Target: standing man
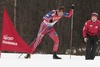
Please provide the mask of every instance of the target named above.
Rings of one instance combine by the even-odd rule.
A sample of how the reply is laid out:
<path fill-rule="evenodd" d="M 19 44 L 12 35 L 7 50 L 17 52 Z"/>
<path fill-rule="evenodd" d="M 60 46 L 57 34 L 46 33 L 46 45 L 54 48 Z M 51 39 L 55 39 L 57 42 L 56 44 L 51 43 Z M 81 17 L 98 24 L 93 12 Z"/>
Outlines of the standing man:
<path fill-rule="evenodd" d="M 88 20 L 85 24 L 83 29 L 83 33 L 84 41 L 85 42 L 87 43 L 86 48 L 86 52 L 85 59 L 88 60 L 93 60 L 95 58 L 96 50 L 98 46 L 98 39 L 97 35 L 98 37 L 98 33 L 100 30 L 100 21 L 98 19 L 98 15 L 95 11 L 93 14 L 92 12 L 91 20 Z"/>
<path fill-rule="evenodd" d="M 43 22 L 41 23 L 39 31 L 37 37 L 32 44 L 33 46 L 32 51 L 28 54 L 27 54 L 25 58 L 30 58 L 30 54 L 34 53 L 34 52 L 36 48 L 40 43 L 41 42 L 44 35 L 47 34 L 51 37 L 54 42 L 53 51 L 53 59 L 61 59 L 61 58 L 57 56 L 57 54 L 59 43 L 59 39 L 57 33 L 54 28 L 55 27 L 53 27 L 56 22 L 63 16 L 67 18 L 71 17 L 72 13 L 73 8 L 74 10 L 74 6 L 73 4 L 69 12 L 70 13 L 65 12 L 65 8 L 62 6 L 57 9 L 58 10 L 53 10 L 51 11 L 43 17 Z"/>

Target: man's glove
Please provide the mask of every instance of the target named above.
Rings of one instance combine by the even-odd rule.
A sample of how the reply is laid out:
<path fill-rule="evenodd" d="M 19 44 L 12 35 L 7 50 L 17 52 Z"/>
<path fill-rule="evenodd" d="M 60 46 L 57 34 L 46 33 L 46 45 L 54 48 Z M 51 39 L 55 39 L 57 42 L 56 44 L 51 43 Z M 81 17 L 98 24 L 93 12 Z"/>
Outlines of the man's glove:
<path fill-rule="evenodd" d="M 84 42 L 87 42 L 88 38 L 84 38 Z"/>
<path fill-rule="evenodd" d="M 73 9 L 75 9 L 75 7 L 73 3 L 71 7 Z"/>

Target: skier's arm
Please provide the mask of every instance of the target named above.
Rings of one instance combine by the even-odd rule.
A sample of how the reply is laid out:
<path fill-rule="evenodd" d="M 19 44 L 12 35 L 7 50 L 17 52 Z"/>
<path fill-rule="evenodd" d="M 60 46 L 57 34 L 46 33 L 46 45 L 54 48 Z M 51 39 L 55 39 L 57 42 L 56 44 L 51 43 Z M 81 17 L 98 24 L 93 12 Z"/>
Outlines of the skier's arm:
<path fill-rule="evenodd" d="M 64 12 L 63 16 L 69 18 L 71 17 L 73 13 L 72 14 L 72 9 L 70 9 L 69 13 L 65 12 Z"/>
<path fill-rule="evenodd" d="M 72 4 L 71 8 L 69 12 L 70 13 L 64 12 L 63 16 L 69 18 L 72 16 L 74 8 L 75 8 L 74 4 Z"/>

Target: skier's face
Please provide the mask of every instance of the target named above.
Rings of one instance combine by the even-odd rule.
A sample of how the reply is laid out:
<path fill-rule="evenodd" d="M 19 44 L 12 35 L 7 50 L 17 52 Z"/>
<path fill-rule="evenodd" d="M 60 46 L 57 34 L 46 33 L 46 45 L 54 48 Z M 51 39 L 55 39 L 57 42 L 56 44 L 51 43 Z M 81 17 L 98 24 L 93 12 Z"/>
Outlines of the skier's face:
<path fill-rule="evenodd" d="M 98 16 L 92 16 L 91 19 L 93 22 L 96 22 L 98 18 L 96 17 Z"/>
<path fill-rule="evenodd" d="M 58 11 L 58 16 L 62 16 L 63 15 L 63 11 Z"/>

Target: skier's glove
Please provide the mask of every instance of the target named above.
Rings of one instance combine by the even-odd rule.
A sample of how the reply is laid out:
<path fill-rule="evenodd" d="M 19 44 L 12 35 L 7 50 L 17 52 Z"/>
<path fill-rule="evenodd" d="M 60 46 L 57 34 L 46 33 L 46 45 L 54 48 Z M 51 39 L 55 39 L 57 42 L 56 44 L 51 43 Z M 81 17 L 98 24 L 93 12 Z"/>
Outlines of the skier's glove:
<path fill-rule="evenodd" d="M 75 9 L 75 7 L 73 3 L 71 7 L 73 9 Z"/>
<path fill-rule="evenodd" d="M 48 22 L 52 23 L 53 21 L 53 19 L 52 19 Z"/>

